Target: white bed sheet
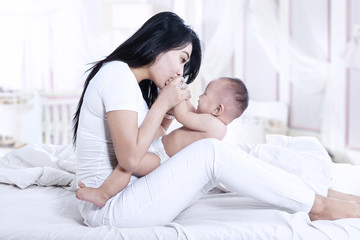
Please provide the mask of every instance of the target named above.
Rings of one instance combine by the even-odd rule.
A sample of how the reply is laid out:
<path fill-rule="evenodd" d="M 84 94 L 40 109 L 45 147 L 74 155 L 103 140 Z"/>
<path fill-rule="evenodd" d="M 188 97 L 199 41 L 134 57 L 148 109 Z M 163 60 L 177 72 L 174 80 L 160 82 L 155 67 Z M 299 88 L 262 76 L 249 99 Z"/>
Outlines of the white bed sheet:
<path fill-rule="evenodd" d="M 214 193 L 206 196 L 184 211 L 171 223 L 165 226 L 132 229 L 108 227 L 89 228 L 82 223 L 82 219 L 77 209 L 76 200 L 73 193 L 62 188 L 33 186 L 23 190 L 10 185 L 0 184 L 1 199 L 0 204 L 0 239 L 8 240 L 17 239 L 30 239 L 34 240 L 43 239 L 145 239 L 230 239 L 257 239 L 261 240 L 276 239 L 315 239 L 319 240 L 326 239 L 342 240 L 351 239 L 360 239 L 360 219 L 346 219 L 334 221 L 322 221 L 310 222 L 307 214 L 303 213 L 290 214 L 267 205 L 232 193 Z"/>
<path fill-rule="evenodd" d="M 0 239 L 8 240 L 15 239 L 30 239 L 34 240 L 43 239 L 141 239 L 228 239 L 255 239 L 259 240 L 278 239 L 331 239 L 335 240 L 360 239 L 360 219 L 345 219 L 334 221 L 319 221 L 311 222 L 306 213 L 299 213 L 291 214 L 263 203 L 232 193 L 222 193 L 214 192 L 205 196 L 183 212 L 172 222 L 165 226 L 132 229 L 128 228 L 103 227 L 91 228 L 84 225 L 78 210 L 75 195 L 69 182 L 67 188 L 56 186 L 44 186 L 32 185 L 23 189 L 9 184 L 0 184 Z M 334 174 L 333 187 L 337 189 L 360 195 L 360 166 L 353 166 L 345 164 L 333 164 L 333 170 Z M 6 165 L 0 165 L 1 174 L 6 173 Z M 49 183 L 54 183 L 54 179 L 49 179 Z M 61 166 L 57 160 L 55 166 Z M 25 166 L 30 163 L 22 162 Z M 13 179 L 21 177 L 15 175 Z M 57 182 L 61 185 L 64 181 Z"/>

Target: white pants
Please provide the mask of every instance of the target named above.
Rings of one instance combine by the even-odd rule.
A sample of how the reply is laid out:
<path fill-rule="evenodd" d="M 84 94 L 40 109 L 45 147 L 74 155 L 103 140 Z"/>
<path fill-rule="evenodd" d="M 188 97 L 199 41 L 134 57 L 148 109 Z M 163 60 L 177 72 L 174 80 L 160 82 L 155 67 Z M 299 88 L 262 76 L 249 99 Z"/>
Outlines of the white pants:
<path fill-rule="evenodd" d="M 141 227 L 159 225 L 163 225 L 170 222 L 183 210 L 196 199 L 200 197 L 202 192 L 209 190 L 209 185 L 215 186 L 220 182 L 232 191 L 277 206 L 285 208 L 292 212 L 304 211 L 309 212 L 314 202 L 315 193 L 307 188 L 299 178 L 269 164 L 253 157 L 238 148 L 232 147 L 214 139 L 205 139 L 194 143 L 181 151 L 149 174 L 129 185 L 121 192 L 109 200 L 102 209 L 86 202 L 82 202 L 82 214 L 87 224 L 91 226 L 110 225 L 120 227 Z"/>

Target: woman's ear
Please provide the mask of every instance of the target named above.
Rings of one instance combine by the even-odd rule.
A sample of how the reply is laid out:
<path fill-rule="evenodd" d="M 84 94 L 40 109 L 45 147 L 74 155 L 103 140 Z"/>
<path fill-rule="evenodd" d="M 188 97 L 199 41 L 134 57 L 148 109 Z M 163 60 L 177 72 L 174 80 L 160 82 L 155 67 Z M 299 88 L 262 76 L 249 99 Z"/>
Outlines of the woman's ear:
<path fill-rule="evenodd" d="M 224 111 L 224 107 L 225 108 L 223 104 L 220 104 L 213 110 L 212 115 L 216 116 L 216 117 L 221 115 Z"/>

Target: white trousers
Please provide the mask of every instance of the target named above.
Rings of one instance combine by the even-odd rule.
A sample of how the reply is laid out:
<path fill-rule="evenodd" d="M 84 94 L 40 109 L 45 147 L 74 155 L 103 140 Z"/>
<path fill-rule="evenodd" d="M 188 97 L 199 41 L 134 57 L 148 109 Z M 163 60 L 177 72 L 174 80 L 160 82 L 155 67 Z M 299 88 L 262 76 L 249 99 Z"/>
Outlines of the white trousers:
<path fill-rule="evenodd" d="M 89 203 L 80 201 L 82 213 L 86 223 L 90 226 L 110 225 L 120 227 L 140 227 L 162 225 L 169 223 L 183 210 L 196 199 L 200 197 L 202 192 L 209 190 L 209 186 L 215 186 L 220 182 L 233 192 L 284 208 L 292 212 L 304 211 L 309 212 L 314 202 L 315 193 L 307 188 L 301 179 L 269 164 L 251 156 L 247 153 L 238 148 L 227 145 L 220 141 L 212 139 L 205 139 L 194 143 L 181 151 L 152 172 L 129 185 L 121 192 L 109 200 L 102 209 Z"/>

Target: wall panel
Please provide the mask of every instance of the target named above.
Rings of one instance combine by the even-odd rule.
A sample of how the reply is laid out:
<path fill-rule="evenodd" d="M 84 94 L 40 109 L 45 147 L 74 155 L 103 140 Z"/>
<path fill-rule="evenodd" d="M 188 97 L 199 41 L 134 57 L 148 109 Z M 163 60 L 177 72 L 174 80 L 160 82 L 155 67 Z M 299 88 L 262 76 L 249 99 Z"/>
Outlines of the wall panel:
<path fill-rule="evenodd" d="M 274 67 L 271 63 L 261 45 L 257 39 L 255 31 L 252 28 L 252 20 L 249 13 L 245 13 L 245 19 L 246 25 L 244 37 L 244 45 L 245 53 L 243 58 L 244 64 L 244 81 L 246 82 L 250 95 L 251 99 L 261 101 L 275 101 L 279 100 L 279 92 L 278 73 Z"/>
<path fill-rule="evenodd" d="M 350 68 L 347 71 L 347 90 L 346 101 L 347 105 L 346 107 L 347 111 L 346 122 L 346 143 L 347 147 L 353 149 L 360 150 L 360 69 Z M 360 0 L 348 0 L 348 40 L 353 37 L 354 27 L 360 25 Z"/>
<path fill-rule="evenodd" d="M 308 55 L 319 60 L 329 61 L 330 52 L 329 51 L 329 28 L 329 8 L 330 0 L 309 1 L 297 0 L 290 0 L 290 33 L 292 44 L 298 47 Z M 324 98 L 324 92 L 311 93 L 292 84 L 290 86 L 290 115 L 289 124 L 291 128 L 294 128 L 313 131 L 320 132 L 322 114 L 322 109 Z M 295 74 L 290 65 L 290 79 L 294 73 Z"/>

